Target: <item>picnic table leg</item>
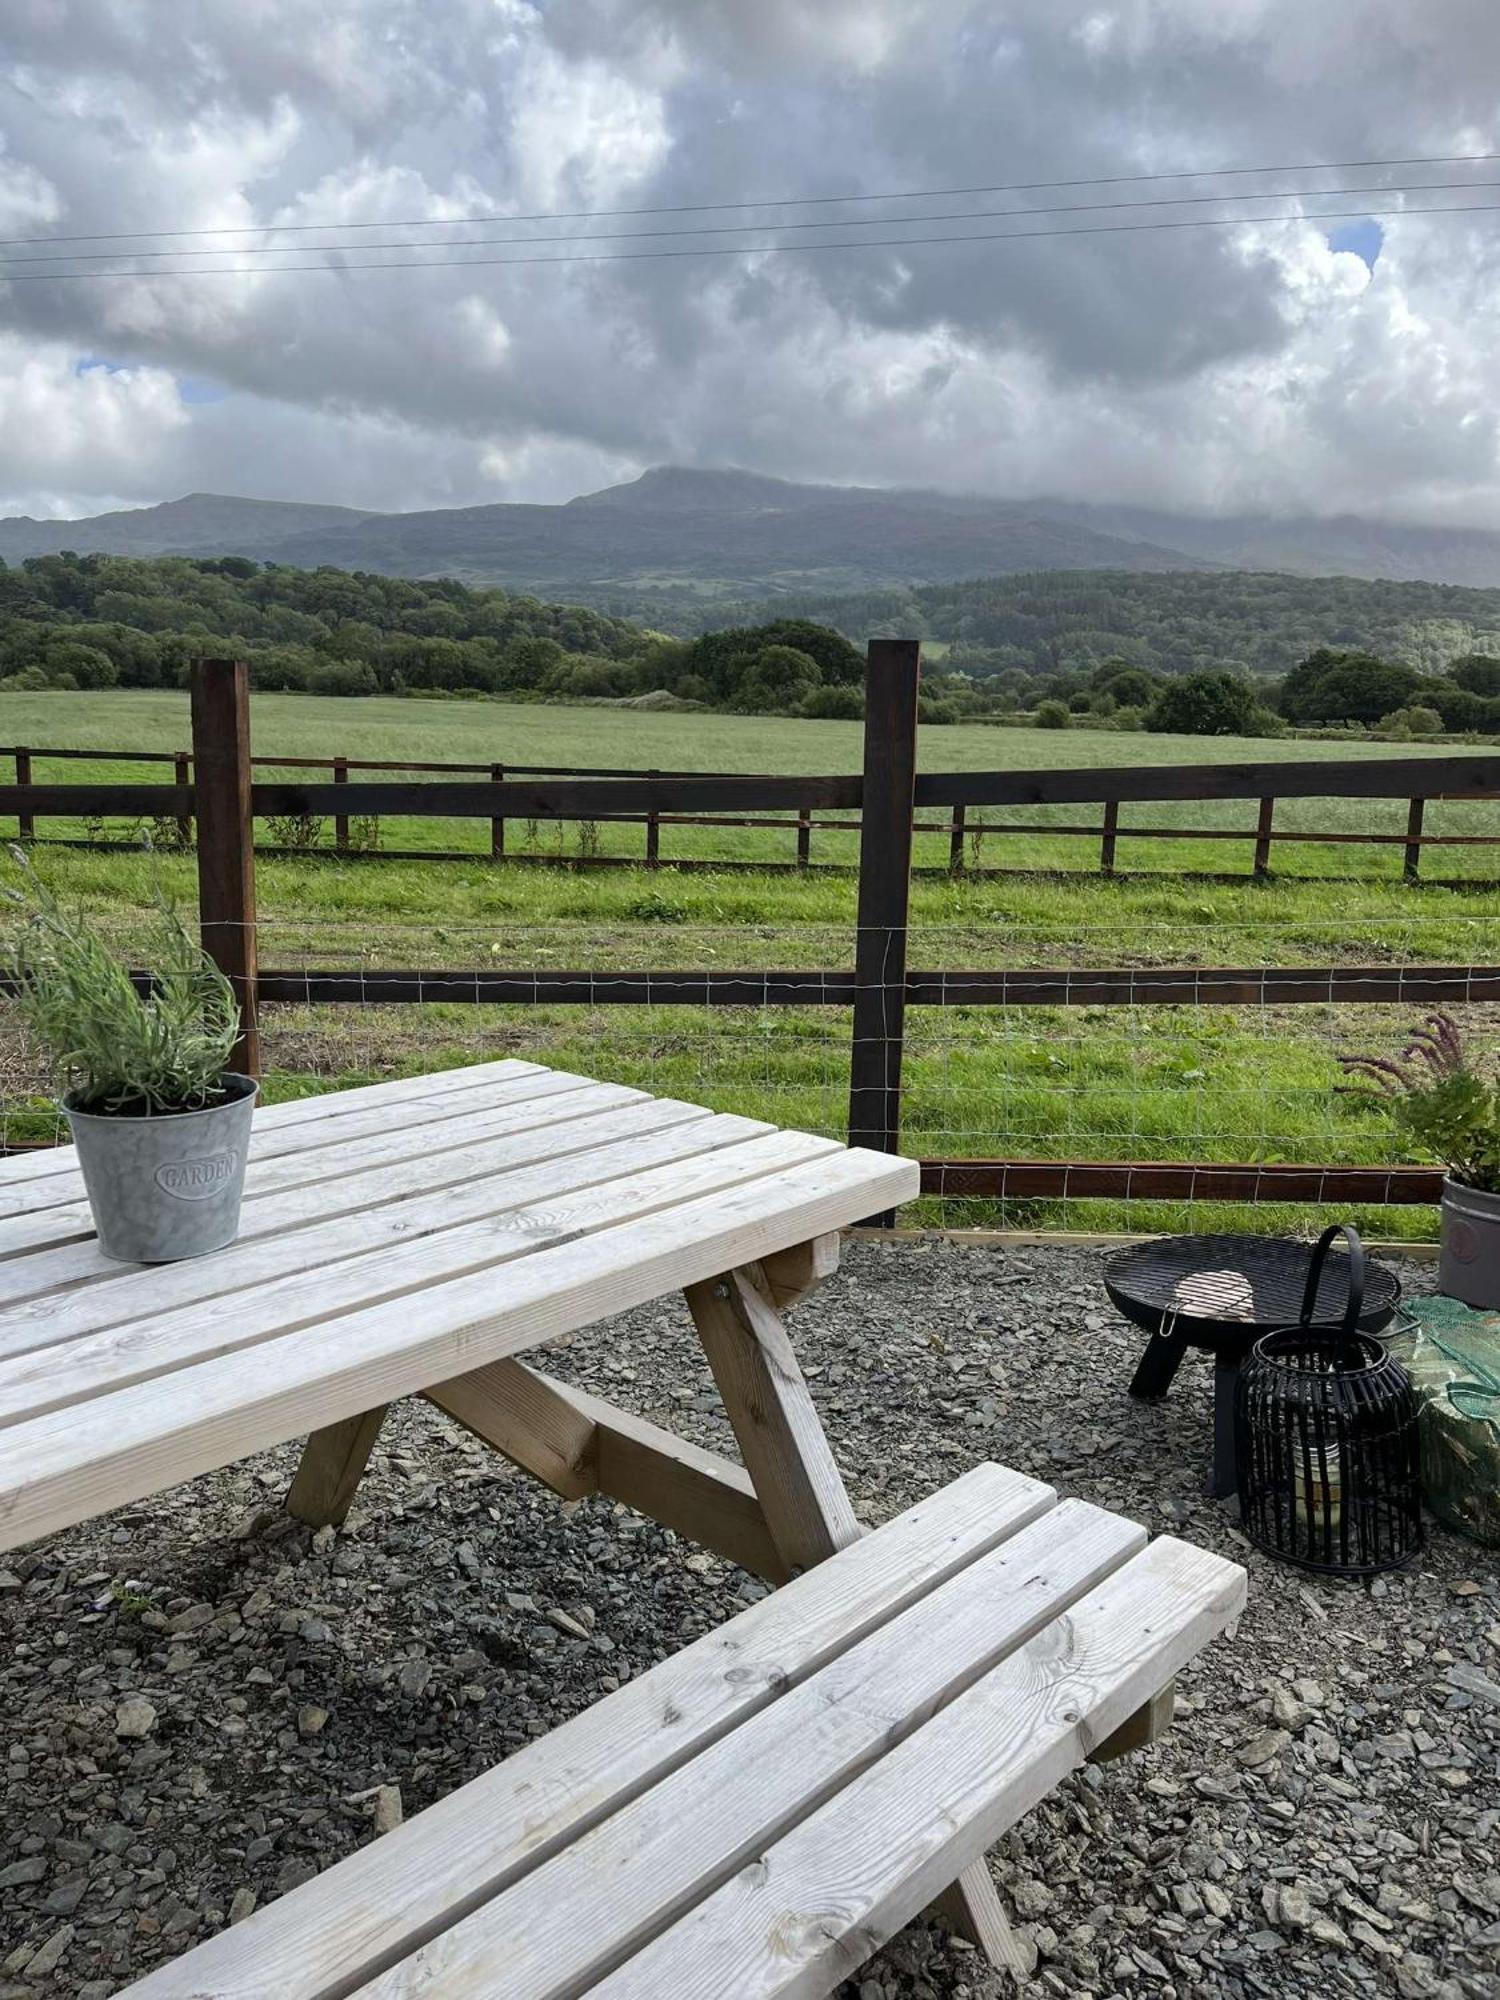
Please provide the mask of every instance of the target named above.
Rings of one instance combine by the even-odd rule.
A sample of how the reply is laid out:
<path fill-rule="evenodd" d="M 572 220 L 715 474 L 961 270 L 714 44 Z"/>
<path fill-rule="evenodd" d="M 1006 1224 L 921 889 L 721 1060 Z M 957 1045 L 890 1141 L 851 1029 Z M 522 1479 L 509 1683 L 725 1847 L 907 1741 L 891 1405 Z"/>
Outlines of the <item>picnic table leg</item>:
<path fill-rule="evenodd" d="M 286 1501 L 288 1513 L 314 1527 L 344 1522 L 377 1438 L 388 1405 L 380 1407 L 326 1427 L 310 1434 Z"/>
<path fill-rule="evenodd" d="M 793 1572 L 816 1564 L 859 1538 L 862 1531 L 780 1315 L 770 1301 L 777 1293 L 804 1295 L 791 1278 L 798 1270 L 811 1277 L 814 1263 L 827 1264 L 828 1252 L 809 1244 L 802 1253 L 785 1253 L 790 1262 L 773 1259 L 688 1288 L 685 1297 L 773 1539 Z M 1024 1977 L 1027 1969 L 983 1858 L 969 1865 L 933 1907 L 934 1913 L 998 1965 Z"/>

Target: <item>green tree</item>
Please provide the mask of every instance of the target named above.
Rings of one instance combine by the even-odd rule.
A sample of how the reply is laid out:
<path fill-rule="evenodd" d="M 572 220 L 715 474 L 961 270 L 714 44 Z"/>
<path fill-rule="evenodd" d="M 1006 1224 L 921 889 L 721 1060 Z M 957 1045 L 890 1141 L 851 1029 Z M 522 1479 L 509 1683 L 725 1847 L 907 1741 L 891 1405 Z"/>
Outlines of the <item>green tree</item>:
<path fill-rule="evenodd" d="M 794 708 L 822 683 L 817 661 L 802 649 L 784 644 L 771 644 L 763 647 L 754 655 L 740 681 L 734 697 L 736 707 L 752 712 L 782 711 Z"/>
<path fill-rule="evenodd" d="M 1280 710 L 1290 721 L 1303 723 L 1346 722 L 1376 723 L 1383 715 L 1407 704 L 1426 683 L 1416 669 L 1357 651 L 1334 651 L 1322 647 L 1310 655 L 1287 675 L 1280 692 Z"/>
<path fill-rule="evenodd" d="M 1190 673 L 1164 687 L 1146 716 L 1146 729 L 1155 732 L 1214 736 L 1252 734 L 1258 704 L 1253 686 L 1231 674 L 1220 672 Z"/>
<path fill-rule="evenodd" d="M 1056 699 L 1046 699 L 1039 704 L 1035 712 L 1035 722 L 1037 727 L 1055 730 L 1066 729 L 1071 726 L 1072 717 L 1066 704 Z"/>
<path fill-rule="evenodd" d="M 1451 662 L 1446 677 L 1459 687 L 1475 695 L 1490 698 L 1500 696 L 1500 658 L 1478 653 L 1464 656 Z"/>
<path fill-rule="evenodd" d="M 799 706 L 799 714 L 811 719 L 860 720 L 864 713 L 864 696 L 859 688 L 845 684 L 831 686 L 819 686 L 806 695 Z"/>
<path fill-rule="evenodd" d="M 50 680 L 56 685 L 66 685 L 62 676 L 68 676 L 71 684 L 80 688 L 97 689 L 113 686 L 119 680 L 119 668 L 109 654 L 96 647 L 63 640 L 49 644 L 42 661 Z"/>

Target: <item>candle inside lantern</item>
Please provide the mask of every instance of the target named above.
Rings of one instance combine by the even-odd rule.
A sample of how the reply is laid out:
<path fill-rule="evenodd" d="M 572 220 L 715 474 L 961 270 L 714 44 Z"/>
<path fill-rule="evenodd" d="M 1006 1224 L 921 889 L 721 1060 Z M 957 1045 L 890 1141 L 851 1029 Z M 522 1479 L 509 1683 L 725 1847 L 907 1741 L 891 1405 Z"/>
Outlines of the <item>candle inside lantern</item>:
<path fill-rule="evenodd" d="M 1311 1536 L 1331 1535 L 1339 1527 L 1342 1516 L 1341 1470 L 1340 1450 L 1336 1443 L 1325 1443 L 1318 1452 L 1309 1451 L 1298 1462 L 1296 1488 L 1298 1517 L 1306 1524 Z"/>

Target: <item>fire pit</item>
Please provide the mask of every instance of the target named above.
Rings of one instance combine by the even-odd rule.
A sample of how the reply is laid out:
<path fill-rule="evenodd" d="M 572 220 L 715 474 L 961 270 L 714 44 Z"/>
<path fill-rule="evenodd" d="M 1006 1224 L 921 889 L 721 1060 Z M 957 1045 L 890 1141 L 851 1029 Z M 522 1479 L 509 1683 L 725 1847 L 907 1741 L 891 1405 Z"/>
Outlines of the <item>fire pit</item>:
<path fill-rule="evenodd" d="M 1348 1258 L 1324 1258 L 1308 1315 L 1302 1312 L 1315 1252 L 1310 1244 L 1228 1234 L 1160 1239 L 1128 1247 L 1107 1259 L 1104 1276 L 1107 1295 L 1125 1317 L 1152 1334 L 1130 1384 L 1130 1394 L 1145 1400 L 1165 1397 L 1189 1346 L 1212 1352 L 1215 1362 L 1214 1443 L 1210 1491 L 1220 1498 L 1236 1491 L 1235 1393 L 1241 1366 L 1257 1340 L 1306 1316 L 1319 1325 L 1341 1322 L 1351 1299 Z M 1399 1280 L 1381 1267 L 1370 1265 L 1356 1325 L 1362 1332 L 1377 1333 L 1390 1323 L 1400 1298 Z"/>

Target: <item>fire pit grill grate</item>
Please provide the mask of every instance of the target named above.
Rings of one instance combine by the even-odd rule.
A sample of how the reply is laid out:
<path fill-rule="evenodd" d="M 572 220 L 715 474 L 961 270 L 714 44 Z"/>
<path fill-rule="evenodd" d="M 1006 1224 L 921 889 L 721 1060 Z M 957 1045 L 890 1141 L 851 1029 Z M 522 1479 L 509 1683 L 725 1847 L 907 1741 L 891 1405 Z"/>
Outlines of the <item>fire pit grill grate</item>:
<path fill-rule="evenodd" d="M 1311 1266 L 1312 1246 L 1304 1243 L 1227 1234 L 1168 1238 L 1129 1247 L 1111 1256 L 1105 1267 L 1105 1289 L 1125 1318 L 1153 1333 L 1167 1331 L 1167 1322 L 1191 1344 L 1209 1347 L 1231 1342 L 1245 1352 L 1263 1333 L 1297 1322 Z M 1377 1333 L 1390 1322 L 1401 1294 L 1398 1279 L 1378 1265 L 1369 1267 L 1359 1329 Z M 1344 1317 L 1349 1295 L 1348 1258 L 1340 1257 L 1324 1260 L 1312 1318 L 1319 1323 L 1336 1323 Z"/>

